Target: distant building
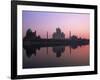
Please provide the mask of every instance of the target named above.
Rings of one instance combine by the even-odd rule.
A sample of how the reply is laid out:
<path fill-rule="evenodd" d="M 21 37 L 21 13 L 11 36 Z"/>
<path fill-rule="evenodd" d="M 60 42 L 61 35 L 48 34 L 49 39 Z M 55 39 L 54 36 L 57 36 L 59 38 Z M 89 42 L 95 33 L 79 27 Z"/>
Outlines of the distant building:
<path fill-rule="evenodd" d="M 72 35 L 70 39 L 73 40 L 78 40 L 77 36 L 73 35 L 73 37 Z"/>
<path fill-rule="evenodd" d="M 63 32 L 62 33 L 60 28 L 56 28 L 56 32 L 54 32 L 52 37 L 54 38 L 52 39 L 65 39 L 65 35 Z"/>
<path fill-rule="evenodd" d="M 72 40 L 78 40 L 78 37 L 75 35 L 71 35 L 71 30 L 69 33 L 69 39 Z"/>

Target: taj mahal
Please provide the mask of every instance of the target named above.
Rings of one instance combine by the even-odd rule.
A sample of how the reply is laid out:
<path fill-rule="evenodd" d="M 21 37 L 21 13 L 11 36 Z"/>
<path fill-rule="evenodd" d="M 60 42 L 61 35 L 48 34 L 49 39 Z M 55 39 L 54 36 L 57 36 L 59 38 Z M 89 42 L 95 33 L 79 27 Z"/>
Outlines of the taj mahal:
<path fill-rule="evenodd" d="M 65 35 L 63 32 L 62 33 L 60 28 L 56 28 L 56 32 L 53 33 L 52 38 L 55 39 L 65 39 Z"/>

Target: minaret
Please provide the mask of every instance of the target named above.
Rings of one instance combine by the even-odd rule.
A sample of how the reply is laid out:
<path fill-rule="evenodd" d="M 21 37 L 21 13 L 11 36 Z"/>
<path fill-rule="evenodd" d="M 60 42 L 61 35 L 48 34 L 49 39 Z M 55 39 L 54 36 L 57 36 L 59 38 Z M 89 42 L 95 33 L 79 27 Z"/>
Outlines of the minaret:
<path fill-rule="evenodd" d="M 47 41 L 48 39 L 48 31 L 47 33 Z M 47 48 L 47 55 L 48 53 L 48 46 Z"/>
<path fill-rule="evenodd" d="M 69 33 L 69 39 L 71 39 L 71 30 Z"/>
<path fill-rule="evenodd" d="M 71 30 L 69 33 L 69 39 L 71 39 Z M 69 46 L 70 52 L 70 56 L 71 54 L 71 46 Z"/>
<path fill-rule="evenodd" d="M 47 40 L 48 38 L 48 31 L 47 33 Z"/>

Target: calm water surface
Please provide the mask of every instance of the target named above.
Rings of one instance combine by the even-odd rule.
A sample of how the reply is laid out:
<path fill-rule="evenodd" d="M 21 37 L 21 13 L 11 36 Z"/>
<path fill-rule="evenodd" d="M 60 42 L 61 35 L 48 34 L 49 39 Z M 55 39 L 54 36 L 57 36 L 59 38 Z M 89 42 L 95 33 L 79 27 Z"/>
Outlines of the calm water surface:
<path fill-rule="evenodd" d="M 23 68 L 38 68 L 53 67 L 57 67 L 72 66 L 84 66 L 89 65 L 89 45 L 85 45 L 83 46 L 79 46 L 75 48 L 72 48 L 68 46 L 61 46 L 47 47 L 35 48 L 33 47 L 26 49 L 23 48 Z"/>

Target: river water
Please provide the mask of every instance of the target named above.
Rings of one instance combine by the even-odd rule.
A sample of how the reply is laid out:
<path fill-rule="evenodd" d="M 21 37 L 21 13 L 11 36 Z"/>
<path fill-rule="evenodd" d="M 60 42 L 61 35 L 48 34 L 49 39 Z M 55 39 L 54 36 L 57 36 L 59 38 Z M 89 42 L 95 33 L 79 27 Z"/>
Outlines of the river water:
<path fill-rule="evenodd" d="M 67 66 L 65 67 L 70 66 L 70 67 L 73 66 L 84 66 L 89 65 L 89 45 L 82 45 L 84 46 L 80 46 L 72 48 L 73 47 L 67 46 L 59 46 L 47 47 L 35 48 L 33 47 L 26 49 L 23 48 L 23 67 L 24 69 L 29 68 L 40 68 L 55 67 L 62 67 Z"/>

